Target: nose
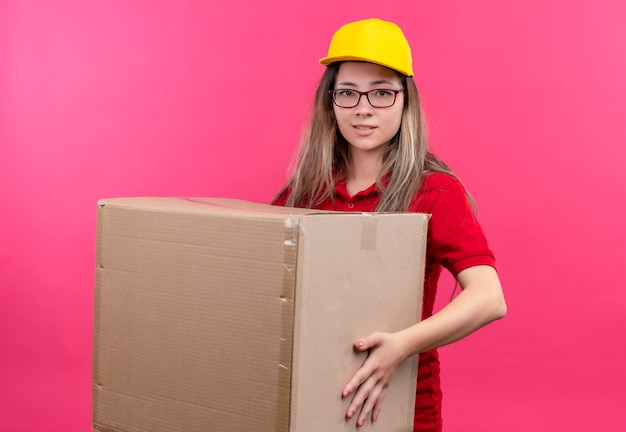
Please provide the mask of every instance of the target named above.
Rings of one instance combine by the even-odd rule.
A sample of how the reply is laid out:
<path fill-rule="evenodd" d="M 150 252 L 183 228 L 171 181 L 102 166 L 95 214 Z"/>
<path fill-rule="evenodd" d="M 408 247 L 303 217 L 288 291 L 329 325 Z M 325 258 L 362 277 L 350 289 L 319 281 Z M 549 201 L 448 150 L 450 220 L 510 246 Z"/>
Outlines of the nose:
<path fill-rule="evenodd" d="M 366 94 L 361 94 L 360 97 L 359 101 L 356 107 L 355 108 L 355 114 L 358 115 L 371 115 L 373 108 L 370 103 L 368 99 Z"/>

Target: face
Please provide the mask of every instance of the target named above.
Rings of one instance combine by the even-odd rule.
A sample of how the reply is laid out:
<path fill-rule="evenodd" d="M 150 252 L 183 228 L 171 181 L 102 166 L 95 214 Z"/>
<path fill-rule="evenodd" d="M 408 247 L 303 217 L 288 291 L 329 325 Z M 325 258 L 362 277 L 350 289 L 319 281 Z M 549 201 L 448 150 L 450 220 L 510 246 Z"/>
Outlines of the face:
<path fill-rule="evenodd" d="M 400 129 L 404 100 L 404 92 L 399 92 L 392 106 L 384 108 L 375 108 L 368 101 L 366 96 L 362 95 L 357 106 L 352 108 L 343 108 L 333 104 L 338 127 L 342 135 L 350 145 L 352 152 L 363 152 L 381 156 L 385 148 Z M 346 62 L 340 65 L 334 88 L 336 90 L 355 90 L 363 92 L 374 90 L 402 90 L 401 79 L 396 72 L 383 66 L 364 62 Z"/>

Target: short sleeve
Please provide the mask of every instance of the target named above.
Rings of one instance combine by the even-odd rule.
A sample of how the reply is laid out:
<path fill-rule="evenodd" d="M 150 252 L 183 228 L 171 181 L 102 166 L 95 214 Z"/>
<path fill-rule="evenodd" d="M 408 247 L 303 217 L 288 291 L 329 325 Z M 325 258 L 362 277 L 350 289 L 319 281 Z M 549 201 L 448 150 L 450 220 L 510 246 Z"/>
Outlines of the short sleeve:
<path fill-rule="evenodd" d="M 459 180 L 447 174 L 441 173 L 434 173 L 427 176 L 422 185 L 410 210 L 431 214 L 428 236 L 428 248 L 427 253 L 433 262 L 438 262 L 454 275 L 467 268 L 478 265 L 487 265 L 495 267 L 495 260 L 493 252 L 489 248 L 486 238 L 467 197 L 466 190 Z"/>

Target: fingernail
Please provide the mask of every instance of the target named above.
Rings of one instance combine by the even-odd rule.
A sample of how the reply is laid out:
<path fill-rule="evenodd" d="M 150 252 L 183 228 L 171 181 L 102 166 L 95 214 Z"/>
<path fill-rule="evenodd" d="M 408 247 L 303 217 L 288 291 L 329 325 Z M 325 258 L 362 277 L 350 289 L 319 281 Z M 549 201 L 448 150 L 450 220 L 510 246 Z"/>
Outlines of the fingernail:
<path fill-rule="evenodd" d="M 364 346 L 364 342 L 362 341 L 358 341 L 357 344 L 358 347 L 361 348 Z"/>
<path fill-rule="evenodd" d="M 351 419 L 353 417 L 354 413 L 353 411 L 349 411 L 346 416 L 347 416 L 348 419 Z"/>
<path fill-rule="evenodd" d="M 346 397 L 351 393 L 348 390 L 344 390 L 342 394 L 342 397 Z"/>

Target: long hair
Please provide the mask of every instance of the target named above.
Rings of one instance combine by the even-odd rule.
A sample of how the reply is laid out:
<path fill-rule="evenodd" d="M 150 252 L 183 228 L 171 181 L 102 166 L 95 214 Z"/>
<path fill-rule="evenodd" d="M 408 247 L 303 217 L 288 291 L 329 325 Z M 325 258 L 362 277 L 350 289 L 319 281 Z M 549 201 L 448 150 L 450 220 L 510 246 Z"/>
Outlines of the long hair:
<path fill-rule="evenodd" d="M 323 75 L 315 95 L 312 117 L 301 146 L 290 179 L 274 200 L 289 190 L 289 195 L 285 206 L 312 208 L 326 200 L 334 198 L 334 187 L 337 179 L 349 176 L 350 162 L 350 147 L 339 131 L 329 90 L 333 89 L 341 62 L 328 65 Z M 418 90 L 412 77 L 408 77 L 399 74 L 405 92 L 403 113 L 399 130 L 385 149 L 382 168 L 377 180 L 377 185 L 381 192 L 381 198 L 376 210 L 380 212 L 406 212 L 413 200 L 425 175 L 430 172 L 443 172 L 455 176 L 451 169 L 429 151 L 426 123 L 422 112 Z"/>

